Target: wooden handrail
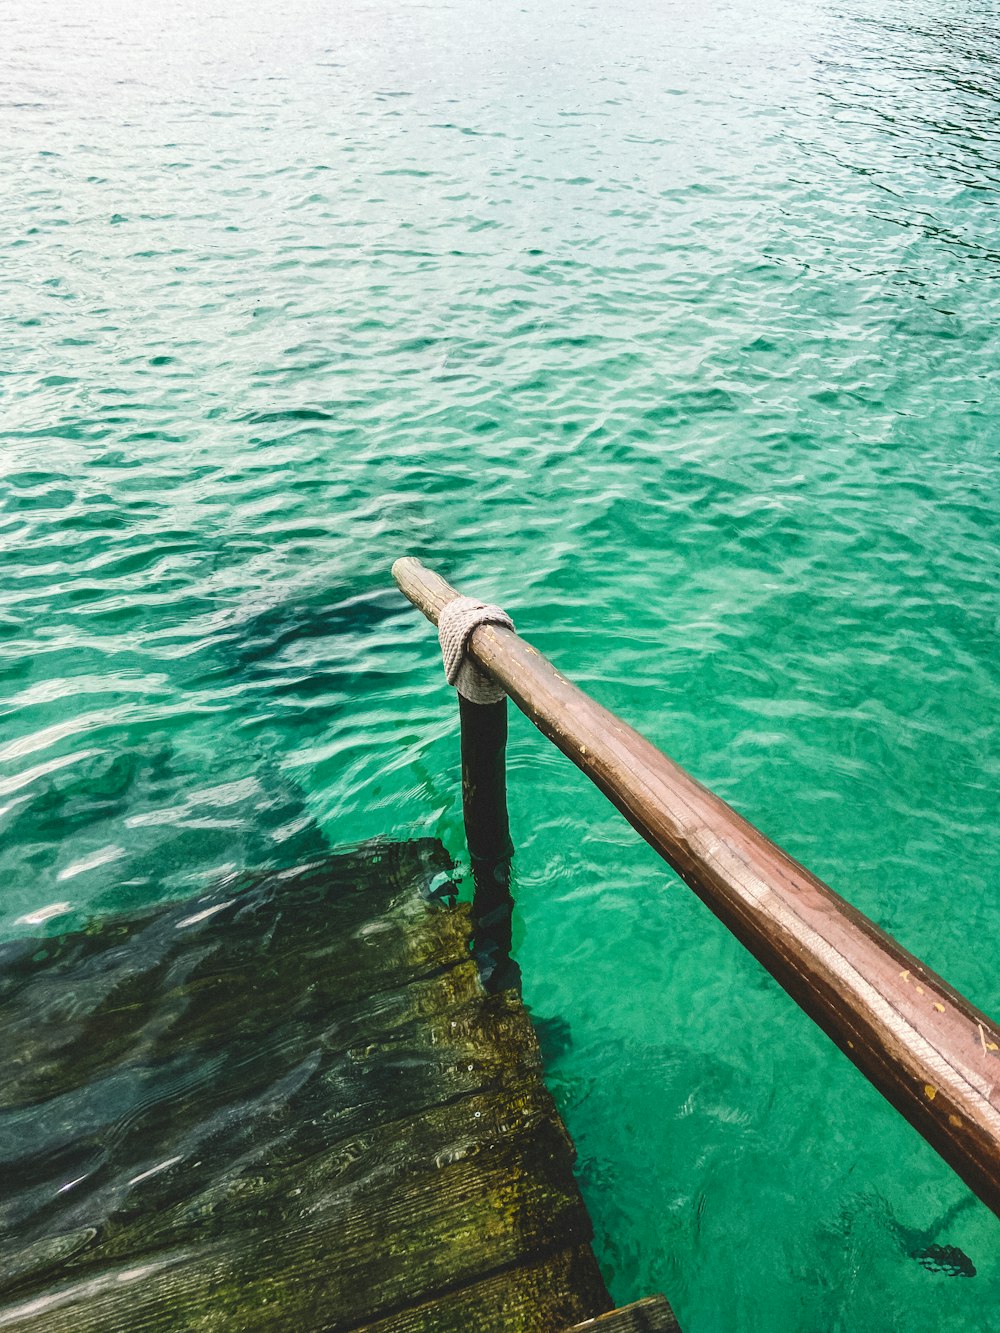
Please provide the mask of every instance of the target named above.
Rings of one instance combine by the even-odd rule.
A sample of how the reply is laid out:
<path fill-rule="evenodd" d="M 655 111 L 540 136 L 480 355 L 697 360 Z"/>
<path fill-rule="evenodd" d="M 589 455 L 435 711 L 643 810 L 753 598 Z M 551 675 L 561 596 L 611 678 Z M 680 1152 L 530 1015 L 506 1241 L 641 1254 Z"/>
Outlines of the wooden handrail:
<path fill-rule="evenodd" d="M 511 629 L 483 625 L 473 632 L 468 647 L 472 659 L 498 683 L 527 717 L 599 787 L 624 816 L 901 1114 L 907 1119 L 994 1213 L 1000 1216 L 1000 1039 L 996 1025 L 949 985 L 624 722 L 565 679 L 556 668 Z M 412 557 L 396 561 L 392 573 L 403 594 L 435 624 L 444 605 L 460 594 Z"/>

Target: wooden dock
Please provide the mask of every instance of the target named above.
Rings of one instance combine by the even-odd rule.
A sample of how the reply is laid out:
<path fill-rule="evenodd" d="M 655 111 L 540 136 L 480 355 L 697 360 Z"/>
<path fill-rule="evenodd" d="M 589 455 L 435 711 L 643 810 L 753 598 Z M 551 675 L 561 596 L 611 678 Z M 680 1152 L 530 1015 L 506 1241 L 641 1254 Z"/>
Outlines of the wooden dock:
<path fill-rule="evenodd" d="M 60 1333 L 178 1330 L 366 1330 L 370 1333 L 551 1333 L 580 1325 L 600 1333 L 677 1329 L 666 1302 L 656 1297 L 615 1313 L 591 1249 L 591 1226 L 572 1172 L 573 1148 L 542 1078 L 538 1046 L 527 1013 L 515 993 L 485 994 L 470 954 L 470 911 L 428 895 L 449 869 L 437 842 L 364 847 L 288 873 L 252 878 L 198 899 L 98 921 L 78 932 L 0 947 L 0 1150 L 5 1186 L 0 1199 L 0 1330 Z"/>

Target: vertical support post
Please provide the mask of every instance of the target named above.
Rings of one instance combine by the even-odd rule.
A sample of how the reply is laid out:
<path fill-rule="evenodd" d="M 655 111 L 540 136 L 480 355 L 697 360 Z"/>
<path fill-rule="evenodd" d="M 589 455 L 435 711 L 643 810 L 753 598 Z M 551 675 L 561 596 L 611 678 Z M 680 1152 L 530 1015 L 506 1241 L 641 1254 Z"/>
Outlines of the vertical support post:
<path fill-rule="evenodd" d="M 497 861 L 510 858 L 512 853 L 506 797 L 506 746 L 508 730 L 506 698 L 491 704 L 476 704 L 458 694 L 461 728 L 462 785 L 464 823 L 469 850 L 473 860 Z"/>
<path fill-rule="evenodd" d="M 489 704 L 475 704 L 459 694 L 464 825 L 471 859 L 474 887 L 473 910 L 474 925 L 473 948 L 485 988 L 491 992 L 520 988 L 520 969 L 510 956 L 513 903 L 510 887 L 512 849 L 506 795 L 507 700 Z"/>

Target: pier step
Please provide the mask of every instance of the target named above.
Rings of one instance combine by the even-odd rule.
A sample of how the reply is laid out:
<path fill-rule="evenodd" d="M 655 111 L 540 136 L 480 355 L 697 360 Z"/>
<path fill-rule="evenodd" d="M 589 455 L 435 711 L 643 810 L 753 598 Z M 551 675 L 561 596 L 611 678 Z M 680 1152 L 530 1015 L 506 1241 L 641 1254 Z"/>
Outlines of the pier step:
<path fill-rule="evenodd" d="M 13 1333 L 159 1333 L 168 1330 L 368 1330 L 372 1333 L 553 1333 L 605 1312 L 611 1303 L 590 1247 L 591 1227 L 572 1172 L 573 1148 L 542 1080 L 537 1040 L 516 994 L 485 995 L 470 957 L 469 909 L 432 901 L 426 890 L 448 867 L 440 845 L 427 841 L 362 847 L 286 873 L 257 876 L 199 898 L 96 921 L 84 930 L 0 947 L 0 1136 L 6 1185 L 0 1201 L 0 1327 Z M 632 1322 L 592 1325 L 613 1330 L 673 1327 Z"/>
<path fill-rule="evenodd" d="M 655 1295 L 575 1325 L 564 1333 L 638 1333 L 680 1333 L 679 1325 L 670 1306 L 662 1295 Z"/>

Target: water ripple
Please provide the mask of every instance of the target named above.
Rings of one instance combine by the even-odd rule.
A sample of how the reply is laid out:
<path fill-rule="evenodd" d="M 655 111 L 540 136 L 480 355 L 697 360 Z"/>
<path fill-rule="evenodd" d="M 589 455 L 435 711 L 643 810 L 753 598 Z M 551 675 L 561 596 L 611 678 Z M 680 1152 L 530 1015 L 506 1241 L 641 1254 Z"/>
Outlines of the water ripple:
<path fill-rule="evenodd" d="M 502 7 L 357 1 L 234 8 L 171 0 L 157 7 L 28 0 L 0 14 L 0 396 L 0 530 L 5 576 L 0 587 L 0 934 L 17 937 L 224 881 L 248 865 L 294 865 L 322 830 L 332 842 L 431 831 L 463 858 L 453 704 L 441 682 L 433 637 L 388 587 L 390 561 L 407 550 L 509 606 L 526 636 L 987 1008 L 999 1006 L 995 875 L 997 662 L 998 191 L 1000 43 L 993 0 L 764 3 Z M 517 946 L 532 1008 L 572 1033 L 551 1071 L 576 1139 L 604 1266 L 620 1301 L 667 1288 L 687 1329 L 986 1327 L 1000 1294 L 988 1219 L 967 1209 L 946 1235 L 928 1232 L 961 1192 L 584 782 L 515 718 L 509 762 L 520 880 Z M 959 1285 L 908 1260 L 900 1226 L 974 1256 L 977 1277 Z"/>

